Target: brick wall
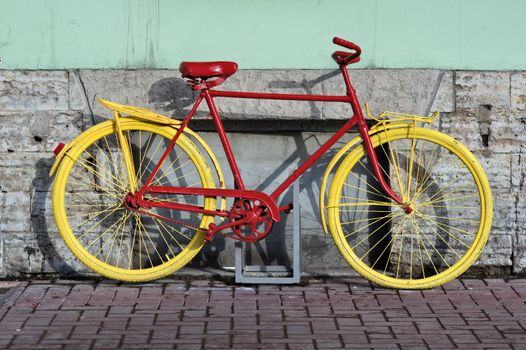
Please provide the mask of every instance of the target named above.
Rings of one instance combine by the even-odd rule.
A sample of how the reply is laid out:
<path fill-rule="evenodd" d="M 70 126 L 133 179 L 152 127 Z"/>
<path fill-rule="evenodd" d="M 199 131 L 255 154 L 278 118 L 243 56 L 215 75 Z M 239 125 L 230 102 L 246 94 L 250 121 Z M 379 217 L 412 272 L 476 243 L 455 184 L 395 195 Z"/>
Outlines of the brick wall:
<path fill-rule="evenodd" d="M 50 202 L 51 181 L 47 176 L 54 159 L 52 151 L 58 142 L 67 142 L 92 124 L 110 117 L 109 112 L 95 102 L 98 96 L 121 103 L 147 107 L 167 115 L 180 115 L 188 109 L 194 97 L 176 71 L 158 70 L 4 71 L 0 75 L 0 277 L 14 277 L 30 274 L 87 272 L 67 250 L 56 232 Z M 526 273 L 526 198 L 524 188 L 526 169 L 524 155 L 526 135 L 526 72 L 489 72 L 421 70 L 354 70 L 350 75 L 362 100 L 369 102 L 373 112 L 389 110 L 422 114 L 429 110 L 439 110 L 443 112 L 439 121 L 433 127 L 454 136 L 469 147 L 480 160 L 488 175 L 495 202 L 493 227 L 490 241 L 478 263 L 485 271 L 496 273 Z M 262 141 L 271 134 L 285 149 L 275 161 L 262 154 L 258 162 L 264 164 L 263 174 L 272 173 L 293 156 L 297 161 L 316 145 L 308 142 L 326 137 L 326 131 L 351 114 L 347 105 L 285 101 L 225 100 L 217 101 L 222 114 L 233 130 L 234 151 L 242 160 L 241 168 L 251 167 L 251 157 L 243 157 L 242 150 L 252 145 L 255 139 Z M 340 76 L 326 70 L 246 70 L 238 72 L 223 85 L 225 89 L 298 93 L 343 94 Z M 304 231 L 304 248 L 305 270 L 315 272 L 344 266 L 329 237 L 324 236 L 318 222 L 315 186 L 324 169 L 319 168 L 302 181 L 306 188 L 302 193 L 302 227 Z M 213 241 L 196 261 L 196 265 L 233 266 L 232 243 L 224 240 Z M 287 239 L 277 239 L 276 233 L 261 244 L 268 261 L 287 261 Z M 249 172 L 245 174 L 249 186 L 261 188 L 264 176 Z M 211 134 L 205 133 L 205 137 L 213 146 L 215 142 Z M 199 124 L 197 128 L 206 128 L 206 124 Z M 306 146 L 295 152 L 299 144 Z M 206 110 L 199 116 L 206 117 Z"/>

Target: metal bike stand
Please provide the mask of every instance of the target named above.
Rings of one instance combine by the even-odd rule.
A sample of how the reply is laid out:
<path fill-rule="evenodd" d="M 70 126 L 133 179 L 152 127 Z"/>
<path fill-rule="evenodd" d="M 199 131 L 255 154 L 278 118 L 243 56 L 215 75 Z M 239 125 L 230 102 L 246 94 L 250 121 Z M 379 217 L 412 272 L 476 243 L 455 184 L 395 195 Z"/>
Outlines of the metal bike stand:
<path fill-rule="evenodd" d="M 235 242 L 235 283 L 260 284 L 292 284 L 300 282 L 302 269 L 301 262 L 301 238 L 300 215 L 299 186 L 299 178 L 293 183 L 293 239 L 292 243 L 293 259 L 292 266 L 272 265 L 246 265 L 245 258 L 246 253 L 244 242 Z M 268 275 L 261 275 L 265 273 L 271 274 L 274 273 L 288 273 L 290 276 L 278 277 L 272 277 Z"/>

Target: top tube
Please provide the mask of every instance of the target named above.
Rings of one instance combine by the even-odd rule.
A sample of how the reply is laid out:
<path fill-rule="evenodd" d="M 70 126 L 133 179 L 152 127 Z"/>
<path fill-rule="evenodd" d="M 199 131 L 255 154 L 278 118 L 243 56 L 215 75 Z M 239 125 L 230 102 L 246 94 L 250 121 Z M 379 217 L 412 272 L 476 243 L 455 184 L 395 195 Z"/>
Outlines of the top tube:
<path fill-rule="evenodd" d="M 338 102 L 351 103 L 352 101 L 351 97 L 346 95 L 339 96 L 325 95 L 294 94 L 270 93 L 253 92 L 233 91 L 214 90 L 210 89 L 209 94 L 214 97 L 240 98 L 255 99 L 291 100 L 312 101 L 329 102 Z"/>

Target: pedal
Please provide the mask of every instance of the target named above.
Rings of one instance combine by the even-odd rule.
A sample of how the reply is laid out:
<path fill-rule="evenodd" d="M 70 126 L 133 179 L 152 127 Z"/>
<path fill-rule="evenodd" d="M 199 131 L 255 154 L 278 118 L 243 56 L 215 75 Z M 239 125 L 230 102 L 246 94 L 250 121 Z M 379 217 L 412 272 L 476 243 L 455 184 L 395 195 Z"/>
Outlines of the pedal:
<path fill-rule="evenodd" d="M 289 214 L 293 209 L 293 204 L 292 202 L 290 203 L 289 204 L 278 208 L 279 211 L 282 211 L 286 213 L 287 214 Z"/>
<path fill-rule="evenodd" d="M 211 241 L 216 233 L 217 233 L 217 225 L 213 223 L 210 223 L 207 230 L 205 235 L 204 238 L 207 241 Z"/>

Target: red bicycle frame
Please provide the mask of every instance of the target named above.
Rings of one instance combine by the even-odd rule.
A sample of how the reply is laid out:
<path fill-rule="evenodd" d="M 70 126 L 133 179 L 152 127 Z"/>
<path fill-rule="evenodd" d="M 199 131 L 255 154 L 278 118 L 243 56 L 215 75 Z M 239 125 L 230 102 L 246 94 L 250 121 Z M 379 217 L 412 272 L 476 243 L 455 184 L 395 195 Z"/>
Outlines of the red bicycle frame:
<path fill-rule="evenodd" d="M 400 198 L 385 180 L 383 175 L 369 135 L 369 131 L 357 97 L 356 92 L 351 83 L 347 69 L 345 64 L 341 64 L 340 69 L 346 85 L 346 96 L 327 96 L 321 95 L 244 92 L 213 90 L 209 88 L 203 88 L 193 107 L 181 124 L 176 134 L 144 184 L 134 196 L 138 204 L 145 207 L 159 207 L 222 216 L 229 216 L 229 211 L 207 210 L 199 206 L 187 204 L 167 202 L 154 202 L 143 198 L 146 193 L 159 193 L 208 196 L 214 197 L 218 196 L 257 199 L 268 208 L 270 215 L 274 221 L 280 221 L 279 212 L 291 208 L 287 206 L 278 208 L 275 202 L 284 191 L 346 133 L 353 127 L 357 125 L 372 166 L 382 188 L 391 199 L 408 211 L 412 211 L 410 207 L 404 204 Z M 272 194 L 268 195 L 258 191 L 247 190 L 243 181 L 228 138 L 214 102 L 214 97 L 258 99 L 289 100 L 350 103 L 353 111 L 353 116 L 328 140 L 285 180 Z M 234 178 L 235 189 L 188 188 L 165 186 L 149 186 L 152 180 L 175 145 L 179 137 L 194 115 L 197 109 L 204 99 L 207 103 Z M 239 222 L 221 225 L 217 230 L 221 230 L 240 223 Z"/>

